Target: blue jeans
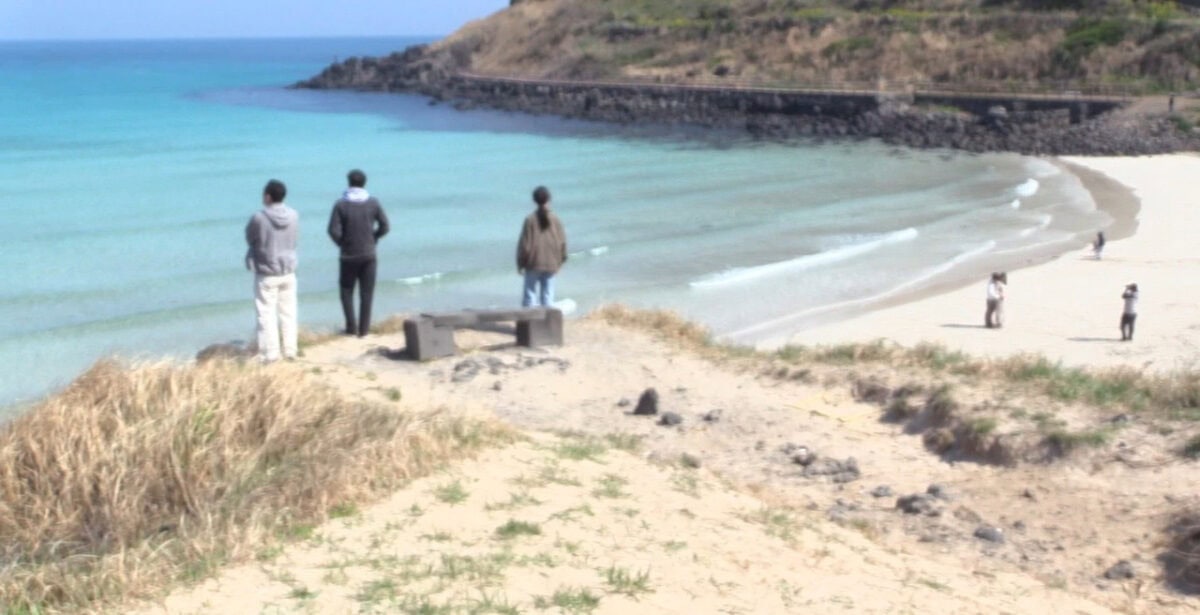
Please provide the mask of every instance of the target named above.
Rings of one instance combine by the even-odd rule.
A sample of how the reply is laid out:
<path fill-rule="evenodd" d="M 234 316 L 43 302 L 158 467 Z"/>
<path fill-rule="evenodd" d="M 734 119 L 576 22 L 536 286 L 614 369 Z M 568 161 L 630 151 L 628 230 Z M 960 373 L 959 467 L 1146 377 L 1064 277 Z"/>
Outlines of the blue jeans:
<path fill-rule="evenodd" d="M 542 306 L 550 307 L 554 300 L 554 273 L 526 270 L 524 281 L 524 293 L 522 307 Z"/>

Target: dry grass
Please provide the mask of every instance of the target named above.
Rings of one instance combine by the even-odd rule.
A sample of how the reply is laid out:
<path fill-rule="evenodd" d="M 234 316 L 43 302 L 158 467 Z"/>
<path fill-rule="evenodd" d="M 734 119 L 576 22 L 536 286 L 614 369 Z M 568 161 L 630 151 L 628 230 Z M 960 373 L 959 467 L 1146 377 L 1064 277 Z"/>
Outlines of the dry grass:
<path fill-rule="evenodd" d="M 133 598 L 152 597 L 173 581 L 202 579 L 224 562 L 243 560 L 276 541 L 312 536 L 312 528 L 335 509 L 379 495 L 450 460 L 511 436 L 504 428 L 438 414 L 404 413 L 362 401 L 350 401 L 285 366 L 266 368 L 218 361 L 199 366 L 156 365 L 131 368 L 109 361 L 98 363 L 62 393 L 38 405 L 0 430 L 0 601 L 5 614 L 87 610 Z"/>
<path fill-rule="evenodd" d="M 301 350 L 315 346 L 318 346 L 332 341 L 338 338 L 340 334 L 330 331 L 317 331 L 305 328 L 301 328 L 298 334 L 298 344 Z"/>
<path fill-rule="evenodd" d="M 611 325 L 640 330 L 652 333 L 664 341 L 672 342 L 675 346 L 691 349 L 704 349 L 716 346 L 711 333 L 706 327 L 690 321 L 673 312 L 661 310 L 635 310 L 622 305 L 613 304 L 600 307 L 588 314 L 587 318 L 600 321 Z"/>
<path fill-rule="evenodd" d="M 1073 89 L 1117 84 L 1138 91 L 1189 90 L 1197 81 L 1196 49 L 1200 34 L 1194 15 L 1169 2 L 1080 2 L 1076 11 L 1067 3 L 1034 3 L 987 0 L 969 0 L 847 3 L 815 0 L 751 0 L 691 1 L 609 0 L 602 2 L 542 0 L 522 3 L 469 26 L 434 46 L 436 61 L 447 66 L 469 65 L 476 72 L 567 79 L 661 79 L 666 82 L 732 83 L 744 85 L 853 84 L 874 86 L 883 76 L 899 92 L 907 82 L 1009 93 L 1014 90 L 1061 92 L 1068 81 Z"/>
<path fill-rule="evenodd" d="M 404 323 L 408 316 L 406 315 L 393 315 L 386 318 L 382 321 L 376 323 L 371 326 L 371 333 L 381 335 L 401 333 L 404 331 Z"/>
<path fill-rule="evenodd" d="M 1150 373 L 1129 368 L 1091 369 L 1065 366 L 1038 355 L 1025 355 L 995 360 L 976 358 L 935 344 L 925 343 L 909 348 L 885 341 L 817 347 L 788 346 L 771 353 L 758 352 L 746 347 L 723 344 L 715 341 L 708 330 L 672 312 L 635 310 L 621 306 L 605 306 L 588 317 L 614 325 L 648 332 L 679 347 L 697 351 L 710 358 L 731 359 L 754 359 L 792 365 L 827 366 L 834 370 L 873 365 L 922 370 L 932 377 L 947 375 L 977 380 L 985 379 L 1026 385 L 1026 392 L 1056 401 L 1078 403 L 1104 409 L 1123 408 L 1171 420 L 1200 421 L 1200 371 L 1186 370 L 1163 374 Z M 791 369 L 775 372 L 791 374 Z"/>
<path fill-rule="evenodd" d="M 301 350 L 325 344 L 340 338 L 344 334 L 331 330 L 316 330 L 305 328 L 301 328 L 298 335 L 298 344 Z M 392 315 L 380 322 L 373 324 L 370 329 L 371 333 L 375 335 L 385 335 L 402 333 L 404 329 L 404 321 L 409 317 L 405 315 Z"/>

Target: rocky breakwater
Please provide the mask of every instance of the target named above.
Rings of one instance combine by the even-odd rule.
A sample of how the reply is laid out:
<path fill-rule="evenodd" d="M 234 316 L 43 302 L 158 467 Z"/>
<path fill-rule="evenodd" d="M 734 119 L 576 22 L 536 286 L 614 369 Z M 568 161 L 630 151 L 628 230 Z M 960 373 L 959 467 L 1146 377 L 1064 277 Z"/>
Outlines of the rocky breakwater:
<path fill-rule="evenodd" d="M 353 58 L 330 66 L 320 74 L 292 87 L 415 93 L 455 104 L 458 108 L 480 107 L 616 123 L 687 125 L 747 133 L 760 139 L 785 140 L 800 138 L 877 138 L 889 144 L 926 148 L 952 148 L 976 152 L 1005 151 L 1043 155 L 1139 155 L 1200 149 L 1200 133 L 1168 118 L 1112 113 L 1117 101 L 1092 101 L 1092 117 L 1080 113 L 1081 103 L 1068 97 L 1058 100 L 1038 99 L 1036 106 L 1020 96 L 990 97 L 983 104 L 978 96 L 938 96 L 936 105 L 923 103 L 922 95 L 755 88 L 732 86 L 594 82 L 489 77 L 469 73 L 470 53 L 432 52 L 428 46 L 418 46 L 381 58 Z"/>

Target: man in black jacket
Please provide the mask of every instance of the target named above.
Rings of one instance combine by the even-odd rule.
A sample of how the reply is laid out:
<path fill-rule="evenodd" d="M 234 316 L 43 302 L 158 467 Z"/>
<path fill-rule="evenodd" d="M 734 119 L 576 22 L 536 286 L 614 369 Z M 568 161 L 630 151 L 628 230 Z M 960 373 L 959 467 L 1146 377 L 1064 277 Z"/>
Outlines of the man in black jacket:
<path fill-rule="evenodd" d="M 347 173 L 349 187 L 333 207 L 328 229 L 329 236 L 340 249 L 340 264 L 339 287 L 346 325 L 345 334 L 364 337 L 370 330 L 371 309 L 377 269 L 376 242 L 389 232 L 388 218 L 379 201 L 370 195 L 365 188 L 367 177 L 362 171 L 356 169 Z M 353 297 L 356 283 L 360 293 L 360 311 L 356 322 Z"/>

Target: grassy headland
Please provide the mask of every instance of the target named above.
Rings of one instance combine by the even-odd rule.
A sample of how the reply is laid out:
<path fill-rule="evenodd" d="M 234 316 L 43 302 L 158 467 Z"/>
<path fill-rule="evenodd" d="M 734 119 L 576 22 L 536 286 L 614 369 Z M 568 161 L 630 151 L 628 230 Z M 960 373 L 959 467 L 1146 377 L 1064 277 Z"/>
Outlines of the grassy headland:
<path fill-rule="evenodd" d="M 480 73 L 538 78 L 742 82 L 772 85 L 839 83 L 927 83 L 968 88 L 1032 91 L 1112 86 L 1136 93 L 1191 89 L 1200 85 L 1200 12 L 1183 3 L 1122 0 L 1057 0 L 1050 2 L 1011 0 L 920 0 L 844 2 L 825 0 L 606 0 L 598 3 L 567 0 L 515 0 L 509 9 L 469 25 L 432 47 L 447 65 Z"/>

